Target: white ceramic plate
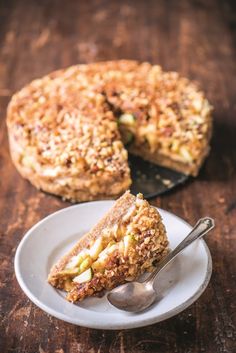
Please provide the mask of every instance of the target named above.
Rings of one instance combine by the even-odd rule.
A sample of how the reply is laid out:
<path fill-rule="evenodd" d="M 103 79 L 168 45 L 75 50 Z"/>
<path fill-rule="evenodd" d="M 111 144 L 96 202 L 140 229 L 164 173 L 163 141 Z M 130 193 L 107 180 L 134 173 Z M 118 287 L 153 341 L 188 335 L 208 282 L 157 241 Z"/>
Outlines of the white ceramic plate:
<path fill-rule="evenodd" d="M 200 296 L 207 286 L 212 272 L 212 263 L 210 253 L 204 241 L 198 240 L 186 249 L 162 273 L 157 281 L 159 296 L 158 300 L 152 307 L 145 311 L 137 314 L 123 312 L 111 306 L 105 296 L 101 298 L 89 298 L 78 304 L 73 304 L 66 301 L 62 291 L 57 290 L 47 283 L 47 276 L 52 265 L 75 244 L 75 242 L 97 222 L 112 205 L 114 201 L 99 201 L 81 204 L 69 207 L 59 211 L 45 218 L 30 229 L 19 244 L 15 258 L 15 271 L 17 279 L 23 291 L 36 305 L 49 314 L 67 322 L 82 326 L 100 329 L 122 329 L 139 327 L 159 322 L 177 314 L 189 306 Z M 159 210 L 166 226 L 171 248 L 175 247 L 187 234 L 191 230 L 191 226 L 176 216 L 164 210 Z"/>

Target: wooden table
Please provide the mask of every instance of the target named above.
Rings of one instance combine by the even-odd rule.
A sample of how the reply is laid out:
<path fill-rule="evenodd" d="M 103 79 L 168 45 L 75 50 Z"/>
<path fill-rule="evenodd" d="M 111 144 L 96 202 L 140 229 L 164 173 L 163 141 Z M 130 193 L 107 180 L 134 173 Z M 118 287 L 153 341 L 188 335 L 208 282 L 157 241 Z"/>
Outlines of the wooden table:
<path fill-rule="evenodd" d="M 0 338 L 0 352 L 38 353 L 95 352 L 125 353 L 166 352 L 193 352 L 236 352 L 235 329 L 236 310 L 235 301 L 236 185 L 235 173 L 236 161 L 236 14 L 234 1 L 207 0 L 189 1 L 149 1 L 145 0 L 127 1 L 75 1 L 18 1 L 2 1 L 0 11 L 0 104 L 1 126 L 0 131 L 1 185 L 0 212 L 1 304 L 2 320 Z M 69 205 L 58 198 L 39 192 L 26 181 L 21 178 L 13 166 L 9 156 L 5 119 L 7 105 L 13 92 L 29 81 L 56 69 L 78 63 L 119 58 L 133 58 L 161 64 L 166 70 L 176 70 L 185 75 L 200 82 L 215 109 L 214 115 L 215 121 L 211 153 L 198 178 L 190 181 L 169 194 L 157 199 L 153 203 L 182 217 L 192 224 L 201 216 L 209 215 L 215 218 L 217 226 L 207 240 L 213 259 L 213 273 L 210 285 L 198 301 L 182 313 L 164 322 L 144 328 L 124 331 L 102 331 L 73 326 L 51 317 L 38 308 L 24 295 L 16 281 L 13 266 L 15 250 L 26 230 L 46 215 Z"/>

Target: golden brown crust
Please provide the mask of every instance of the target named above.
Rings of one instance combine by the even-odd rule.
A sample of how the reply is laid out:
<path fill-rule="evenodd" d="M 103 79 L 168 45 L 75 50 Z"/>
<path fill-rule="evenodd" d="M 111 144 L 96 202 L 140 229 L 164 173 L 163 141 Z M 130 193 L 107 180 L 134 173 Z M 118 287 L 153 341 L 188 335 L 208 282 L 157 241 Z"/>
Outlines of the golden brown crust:
<path fill-rule="evenodd" d="M 134 137 L 130 150 L 146 159 L 188 174 L 196 175 L 209 149 L 209 141 L 211 129 L 211 108 L 204 95 L 195 84 L 173 72 L 163 72 L 159 66 L 125 60 L 75 66 L 54 72 L 40 79 L 35 80 L 13 96 L 8 108 L 7 119 L 11 154 L 14 163 L 21 174 L 37 187 L 45 191 L 56 194 L 73 201 L 81 201 L 113 197 L 117 197 L 129 187 L 131 183 L 126 151 L 119 131 L 128 130 Z M 132 115 L 135 121 L 133 126 L 117 125 L 117 120 L 122 113 Z"/>
<path fill-rule="evenodd" d="M 128 189 L 131 183 L 130 177 L 120 177 L 116 176 L 114 181 L 114 176 L 107 176 L 104 178 L 89 178 L 91 177 L 76 178 L 76 188 L 71 187 L 73 182 L 68 181 L 67 185 L 60 183 L 60 180 L 49 177 L 33 172 L 31 169 L 19 162 L 19 154 L 16 153 L 17 149 L 13 140 L 12 136 L 8 136 L 11 144 L 11 157 L 17 169 L 22 176 L 30 181 L 35 187 L 48 193 L 60 196 L 73 202 L 111 199 L 119 197 L 124 191 Z"/>

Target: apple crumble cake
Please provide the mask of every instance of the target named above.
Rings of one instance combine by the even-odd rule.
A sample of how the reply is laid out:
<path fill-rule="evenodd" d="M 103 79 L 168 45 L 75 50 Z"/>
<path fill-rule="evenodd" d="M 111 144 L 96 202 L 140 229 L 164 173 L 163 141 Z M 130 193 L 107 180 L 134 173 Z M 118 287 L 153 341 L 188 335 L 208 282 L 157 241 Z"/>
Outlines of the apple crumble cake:
<path fill-rule="evenodd" d="M 74 201 L 82 201 L 117 197 L 130 187 L 131 182 L 130 172 L 127 160 L 127 151 L 157 164 L 191 175 L 196 176 L 208 152 L 212 126 L 211 114 L 212 108 L 202 92 L 196 84 L 174 72 L 163 72 L 160 66 L 126 60 L 119 60 L 74 66 L 54 72 L 40 79 L 35 80 L 14 95 L 8 107 L 7 118 L 11 155 L 14 163 L 20 173 L 38 188 Z"/>
<path fill-rule="evenodd" d="M 48 277 L 49 283 L 57 288 L 67 291 L 67 300 L 74 302 L 82 300 L 86 297 L 95 295 L 102 291 L 111 289 L 127 281 L 132 281 L 138 276 L 146 271 L 152 271 L 154 264 L 167 254 L 168 241 L 165 228 L 162 222 L 161 217 L 156 208 L 150 206 L 140 193 L 136 197 L 128 191 L 119 198 L 108 212 L 97 224 L 93 229 L 82 237 L 68 254 L 67 254 L 52 268 Z"/>

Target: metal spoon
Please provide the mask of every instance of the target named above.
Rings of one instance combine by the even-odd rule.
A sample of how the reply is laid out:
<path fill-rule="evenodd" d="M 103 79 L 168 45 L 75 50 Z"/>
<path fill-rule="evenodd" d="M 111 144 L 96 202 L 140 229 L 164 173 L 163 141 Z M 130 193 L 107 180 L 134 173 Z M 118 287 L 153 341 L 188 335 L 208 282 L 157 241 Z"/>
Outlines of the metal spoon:
<path fill-rule="evenodd" d="M 132 312 L 138 312 L 143 310 L 147 308 L 156 300 L 157 294 L 153 286 L 154 281 L 157 275 L 181 252 L 193 242 L 204 235 L 209 231 L 214 228 L 214 219 L 206 217 L 199 220 L 196 224 L 192 230 L 182 242 L 171 252 L 170 252 L 144 282 L 133 282 L 127 283 L 116 288 L 109 292 L 107 296 L 109 302 L 116 307 L 121 310 Z"/>

